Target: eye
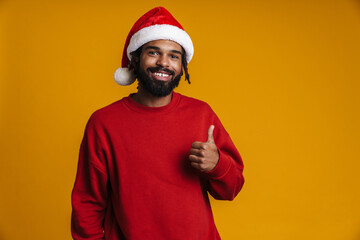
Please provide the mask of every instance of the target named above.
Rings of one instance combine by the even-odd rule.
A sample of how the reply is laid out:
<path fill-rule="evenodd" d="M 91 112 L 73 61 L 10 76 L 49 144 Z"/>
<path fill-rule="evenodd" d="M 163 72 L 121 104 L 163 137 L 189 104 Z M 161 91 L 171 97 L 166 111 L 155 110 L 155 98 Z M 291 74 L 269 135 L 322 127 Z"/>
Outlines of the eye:
<path fill-rule="evenodd" d="M 170 55 L 170 58 L 173 59 L 179 59 L 179 56 L 175 55 Z"/>
<path fill-rule="evenodd" d="M 159 54 L 155 51 L 149 51 L 148 54 L 150 55 L 154 55 L 154 56 Z"/>

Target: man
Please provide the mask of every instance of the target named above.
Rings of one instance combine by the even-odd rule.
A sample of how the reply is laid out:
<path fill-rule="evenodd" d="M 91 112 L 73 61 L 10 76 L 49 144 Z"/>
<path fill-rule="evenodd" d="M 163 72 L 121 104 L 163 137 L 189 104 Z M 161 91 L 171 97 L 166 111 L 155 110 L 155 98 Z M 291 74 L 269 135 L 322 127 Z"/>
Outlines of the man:
<path fill-rule="evenodd" d="M 205 240 L 220 239 L 213 217 L 207 193 L 208 191 L 214 198 L 232 200 L 240 190 L 244 182 L 242 160 L 232 141 L 215 114 L 206 103 L 173 92 L 185 71 L 185 79 L 189 81 L 187 66 L 193 55 L 193 46 L 190 38 L 180 25 L 166 9 L 161 7 L 150 10 L 135 23 L 128 36 L 125 44 L 122 65 L 115 73 L 115 80 L 122 85 L 128 85 L 138 79 L 138 91 L 94 113 L 88 122 L 81 146 L 77 175 L 72 195 L 72 235 L 74 239 L 151 240 L 171 239 L 188 240 L 194 239 Z"/>

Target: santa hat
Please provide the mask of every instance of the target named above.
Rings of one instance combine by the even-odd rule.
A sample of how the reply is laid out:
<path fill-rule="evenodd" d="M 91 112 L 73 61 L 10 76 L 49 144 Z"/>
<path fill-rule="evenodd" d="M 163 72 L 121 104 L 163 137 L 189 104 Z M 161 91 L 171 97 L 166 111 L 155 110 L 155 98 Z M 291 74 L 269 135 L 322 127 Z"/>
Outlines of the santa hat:
<path fill-rule="evenodd" d="M 143 45 L 151 41 L 158 40 L 171 40 L 182 46 L 185 51 L 188 64 L 192 58 L 194 52 L 194 48 L 191 39 L 177 20 L 163 7 L 158 7 L 149 11 L 137 20 L 128 34 L 123 52 L 122 63 L 122 67 L 117 69 L 114 75 L 115 81 L 119 84 L 124 86 L 132 84 L 136 78 L 133 71 L 129 71 L 129 65 L 131 58 L 131 52 L 135 51 Z"/>

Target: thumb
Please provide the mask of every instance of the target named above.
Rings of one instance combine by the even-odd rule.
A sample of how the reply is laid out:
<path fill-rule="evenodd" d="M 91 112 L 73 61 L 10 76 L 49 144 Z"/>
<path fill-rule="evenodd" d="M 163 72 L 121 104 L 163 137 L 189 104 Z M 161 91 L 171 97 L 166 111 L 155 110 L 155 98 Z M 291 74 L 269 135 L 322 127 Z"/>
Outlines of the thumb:
<path fill-rule="evenodd" d="M 215 126 L 213 125 L 211 125 L 208 130 L 207 137 L 207 143 L 215 143 L 213 133 Z"/>

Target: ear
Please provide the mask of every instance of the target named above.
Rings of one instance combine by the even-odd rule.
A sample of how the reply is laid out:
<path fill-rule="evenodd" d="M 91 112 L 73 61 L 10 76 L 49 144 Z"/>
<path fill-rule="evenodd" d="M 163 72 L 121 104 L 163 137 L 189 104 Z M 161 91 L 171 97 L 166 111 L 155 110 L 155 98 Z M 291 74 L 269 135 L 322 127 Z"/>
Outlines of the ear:
<path fill-rule="evenodd" d="M 134 75 L 137 76 L 137 72 L 140 62 L 140 57 L 141 51 L 140 53 L 135 51 L 131 53 L 131 59 L 129 64 L 129 68 L 133 71 Z"/>

